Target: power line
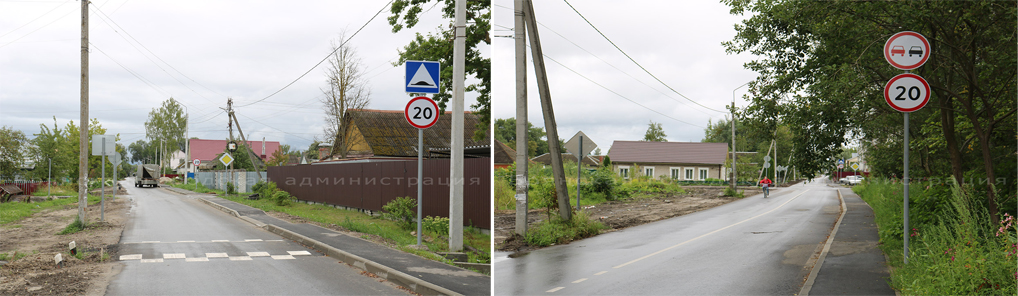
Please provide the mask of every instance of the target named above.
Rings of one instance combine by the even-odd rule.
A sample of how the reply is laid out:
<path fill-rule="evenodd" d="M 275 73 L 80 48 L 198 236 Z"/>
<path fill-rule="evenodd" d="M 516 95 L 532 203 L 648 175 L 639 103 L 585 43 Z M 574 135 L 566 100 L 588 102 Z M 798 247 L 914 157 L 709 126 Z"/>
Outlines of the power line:
<path fill-rule="evenodd" d="M 303 139 L 308 141 L 312 141 L 313 142 L 315 140 L 308 139 L 285 131 L 268 125 L 253 118 L 246 116 L 242 114 L 234 113 L 235 115 L 239 115 L 256 122 L 261 124 L 265 126 L 283 133 L 284 134 L 289 135 Z"/>
<path fill-rule="evenodd" d="M 20 29 L 33 23 L 43 17 L 47 15 L 48 15 L 68 2 L 70 2 L 70 0 L 68 0 L 56 6 L 52 9 L 21 26 L 1 35 L 0 34 L 0 38 L 1 38 Z"/>
<path fill-rule="evenodd" d="M 707 109 L 718 112 L 723 113 L 728 113 L 727 111 L 723 111 L 711 108 L 701 104 L 691 99 L 680 93 L 670 86 L 665 83 L 636 61 L 612 41 L 598 29 L 588 20 L 574 7 L 566 0 L 563 0 L 566 4 L 578 14 L 582 19 L 618 50 L 630 60 L 645 72 L 666 87 L 687 100 L 695 104 Z"/>
<path fill-rule="evenodd" d="M 337 51 L 344 46 L 362 30 L 382 12 L 394 1 L 391 0 L 384 6 L 362 26 L 348 38 L 316 64 L 298 77 L 278 90 L 259 100 L 250 103 L 237 106 L 237 108 L 251 105 L 265 100 L 277 94 L 297 82 L 323 63 Z"/>
<path fill-rule="evenodd" d="M 72 13 L 76 11 L 77 10 L 70 10 L 70 11 L 62 16 L 57 18 L 50 22 L 18 38 L 0 46 L 0 48 L 2 48 L 14 43 L 21 39 L 30 35 L 66 17 Z"/>

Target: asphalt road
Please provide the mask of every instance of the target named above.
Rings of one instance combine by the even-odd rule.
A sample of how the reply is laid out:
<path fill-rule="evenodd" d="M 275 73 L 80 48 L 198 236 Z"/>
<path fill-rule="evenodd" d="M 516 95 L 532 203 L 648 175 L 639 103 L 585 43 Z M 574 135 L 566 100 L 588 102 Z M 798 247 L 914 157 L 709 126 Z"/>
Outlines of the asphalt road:
<path fill-rule="evenodd" d="M 108 295 L 153 295 L 158 294 L 181 295 L 209 294 L 260 295 L 407 295 L 392 285 L 364 275 L 358 270 L 293 242 L 289 241 L 201 203 L 190 197 L 168 192 L 155 188 L 135 188 L 131 182 L 122 182 L 133 200 L 129 220 L 120 242 L 119 253 L 123 269 L 111 282 L 106 290 Z"/>
<path fill-rule="evenodd" d="M 495 253 L 494 260 L 495 295 L 790 295 L 798 293 L 810 269 L 805 267 L 819 245 L 825 241 L 840 213 L 839 201 L 835 191 L 818 182 L 773 190 L 768 198 L 757 195 L 704 211 L 626 229 L 567 244 L 534 251 L 516 258 L 507 258 L 504 253 Z"/>

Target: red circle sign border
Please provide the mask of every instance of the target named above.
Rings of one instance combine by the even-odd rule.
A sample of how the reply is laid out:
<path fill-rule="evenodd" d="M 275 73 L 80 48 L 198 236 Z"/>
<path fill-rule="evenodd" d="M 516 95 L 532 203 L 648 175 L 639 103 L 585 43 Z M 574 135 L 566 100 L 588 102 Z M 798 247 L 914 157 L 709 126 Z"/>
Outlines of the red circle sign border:
<path fill-rule="evenodd" d="M 407 122 L 411 125 L 419 129 L 425 129 L 429 128 L 434 125 L 438 121 L 439 113 L 439 109 L 436 103 L 430 97 L 416 97 L 410 100 L 407 104 L 404 111 L 404 117 Z M 430 124 L 424 125 L 419 125 L 415 124 L 410 120 L 409 115 L 409 109 L 412 104 L 418 100 L 427 100 L 430 104 L 434 106 L 435 112 L 436 113 L 435 118 Z"/>
<path fill-rule="evenodd" d="M 931 50 L 930 44 L 926 38 L 922 35 L 917 32 L 911 31 L 905 31 L 894 34 L 890 37 L 885 43 L 883 50 L 883 54 L 886 61 L 896 68 L 904 70 L 912 70 L 920 67 L 925 64 L 929 57 Z M 892 60 L 890 58 L 889 52 L 892 41 L 900 37 L 906 35 L 913 36 L 921 40 L 925 46 L 927 53 L 923 55 L 922 60 L 918 63 L 911 67 L 907 67 L 896 63 Z"/>
<path fill-rule="evenodd" d="M 883 93 L 885 98 L 885 102 L 894 109 L 901 112 L 913 112 L 918 110 L 924 107 L 928 103 L 931 96 L 930 86 L 926 80 L 920 76 L 910 73 L 904 73 L 896 76 L 889 80 L 885 85 Z M 911 108 L 901 108 L 893 104 L 891 100 L 890 96 L 888 92 L 892 84 L 899 79 L 909 77 L 914 78 L 920 81 L 923 85 L 925 89 L 925 94 L 923 100 L 920 104 L 915 107 Z"/>

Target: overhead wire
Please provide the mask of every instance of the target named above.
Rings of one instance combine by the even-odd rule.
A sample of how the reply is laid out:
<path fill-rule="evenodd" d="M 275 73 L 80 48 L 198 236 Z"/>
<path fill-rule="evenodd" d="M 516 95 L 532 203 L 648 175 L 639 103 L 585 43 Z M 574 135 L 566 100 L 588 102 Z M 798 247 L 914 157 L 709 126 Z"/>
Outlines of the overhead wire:
<path fill-rule="evenodd" d="M 382 12 L 393 3 L 394 0 L 391 0 L 386 4 L 377 12 L 355 32 L 321 60 L 312 67 L 292 81 L 276 91 L 263 98 L 253 102 L 236 106 L 233 108 L 238 108 L 252 105 L 263 101 L 281 92 L 301 79 L 323 63 L 337 51 L 344 46 L 378 16 Z"/>
<path fill-rule="evenodd" d="M 630 56 L 598 29 L 574 7 L 567 0 L 563 0 L 566 4 L 606 40 L 614 46 L 618 50 L 646 73 L 663 85 L 685 99 L 697 105 L 712 111 L 723 113 L 728 113 L 727 111 L 723 111 L 708 107 L 693 100 L 682 94 L 664 82 L 652 73 Z"/>
<path fill-rule="evenodd" d="M 50 25 L 66 17 L 72 13 L 76 11 L 77 10 L 70 10 L 65 14 L 42 26 L 20 37 L 0 46 L 0 48 L 2 48 L 14 43 Z"/>
<path fill-rule="evenodd" d="M 0 38 L 2 38 L 22 28 L 31 24 L 45 16 L 48 15 L 65 4 L 71 1 L 72 0 L 67 0 L 60 4 L 54 7 L 54 8 L 39 16 L 25 24 L 14 29 L 2 35 L 0 35 Z"/>

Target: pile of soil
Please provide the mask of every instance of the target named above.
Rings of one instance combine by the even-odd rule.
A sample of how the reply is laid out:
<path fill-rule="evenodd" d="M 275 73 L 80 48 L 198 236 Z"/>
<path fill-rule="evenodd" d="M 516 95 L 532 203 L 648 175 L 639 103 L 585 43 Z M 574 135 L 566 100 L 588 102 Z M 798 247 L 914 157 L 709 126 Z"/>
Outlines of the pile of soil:
<path fill-rule="evenodd" d="M 0 263 L 0 295 L 103 295 L 108 284 L 117 271 L 118 244 L 126 222 L 130 201 L 127 197 L 106 200 L 105 222 L 100 222 L 100 205 L 91 205 L 86 208 L 87 228 L 74 234 L 62 235 L 57 234 L 74 221 L 77 216 L 77 204 L 71 204 L 62 208 L 43 211 L 17 222 L 0 227 L 0 253 L 8 255 L 13 261 Z M 81 260 L 68 254 L 68 244 L 73 240 L 82 256 Z M 64 261 L 63 266 L 55 265 L 54 256 L 60 252 Z M 15 260 L 26 253 L 30 255 Z"/>
<path fill-rule="evenodd" d="M 685 193 L 676 195 L 670 194 L 661 194 L 608 202 L 592 206 L 585 206 L 584 210 L 589 217 L 604 224 L 609 229 L 602 230 L 601 234 L 687 214 L 719 206 L 738 199 L 722 196 L 724 187 L 714 186 L 684 186 Z M 498 251 L 520 252 L 536 249 L 527 245 L 524 239 L 514 233 L 516 219 L 514 210 L 496 211 L 495 218 L 495 245 Z M 528 210 L 528 229 L 536 224 L 549 218 L 545 210 Z M 740 188 L 746 197 L 762 193 L 761 189 L 753 187 Z"/>

